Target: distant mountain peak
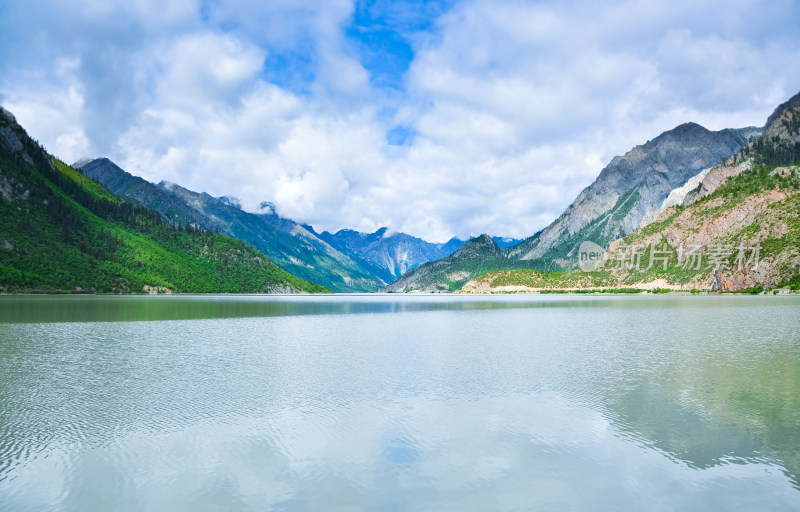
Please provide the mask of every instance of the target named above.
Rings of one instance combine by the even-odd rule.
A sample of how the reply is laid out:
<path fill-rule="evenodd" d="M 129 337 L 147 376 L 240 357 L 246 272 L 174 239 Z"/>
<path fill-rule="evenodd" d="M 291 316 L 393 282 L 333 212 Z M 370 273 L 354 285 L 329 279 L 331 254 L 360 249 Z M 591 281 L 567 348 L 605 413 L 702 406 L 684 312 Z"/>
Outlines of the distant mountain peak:
<path fill-rule="evenodd" d="M 241 204 L 237 197 L 230 196 L 225 195 L 218 198 L 222 203 L 235 208 L 241 209 Z"/>
<path fill-rule="evenodd" d="M 374 234 L 374 236 L 386 239 L 392 238 L 399 235 L 409 236 L 394 230 L 387 227 L 380 227 Z"/>
<path fill-rule="evenodd" d="M 679 125 L 671 129 L 660 134 L 650 141 L 641 147 L 648 149 L 653 146 L 657 146 L 661 144 L 669 144 L 676 140 L 680 141 L 690 139 L 703 139 L 715 133 L 696 122 L 687 122 Z"/>
<path fill-rule="evenodd" d="M 83 157 L 71 164 L 71 168 L 72 167 L 77 169 L 97 159 L 92 157 Z"/>
<path fill-rule="evenodd" d="M 453 255 L 454 258 L 460 258 L 474 256 L 474 255 L 490 253 L 494 255 L 501 255 L 501 250 L 495 241 L 488 234 L 483 234 L 468 241 L 457 250 Z"/>
<path fill-rule="evenodd" d="M 699 124 L 695 122 L 689 122 L 683 123 L 668 131 L 666 133 L 674 132 L 697 131 L 697 130 L 710 131 Z"/>
<path fill-rule="evenodd" d="M 750 141 L 750 138 L 761 131 L 752 127 L 711 131 L 696 123 L 688 122 L 662 133 L 644 144 L 636 146 L 622 156 L 615 156 L 593 183 L 583 190 L 562 215 L 537 235 L 527 239 L 510 250 L 510 256 L 515 259 L 528 260 L 544 258 L 560 262 L 568 262 L 581 242 L 587 239 L 604 246 L 616 239 L 631 233 L 640 226 L 643 220 L 656 215 L 672 190 L 683 186 L 703 169 L 722 163 Z"/>
<path fill-rule="evenodd" d="M 71 164 L 72 167 L 78 169 L 83 167 L 93 162 L 96 166 L 101 164 L 104 165 L 111 165 L 115 167 L 115 168 L 122 169 L 107 157 L 100 157 L 96 158 L 92 157 L 83 157 Z"/>
<path fill-rule="evenodd" d="M 778 106 L 768 118 L 766 126 L 765 134 L 771 135 L 774 130 L 775 126 L 780 119 L 787 111 L 795 109 L 800 109 L 800 91 L 788 100 Z"/>
<path fill-rule="evenodd" d="M 0 116 L 4 117 L 7 121 L 15 125 L 19 125 L 18 124 L 15 117 L 12 113 L 1 106 L 0 107 Z"/>

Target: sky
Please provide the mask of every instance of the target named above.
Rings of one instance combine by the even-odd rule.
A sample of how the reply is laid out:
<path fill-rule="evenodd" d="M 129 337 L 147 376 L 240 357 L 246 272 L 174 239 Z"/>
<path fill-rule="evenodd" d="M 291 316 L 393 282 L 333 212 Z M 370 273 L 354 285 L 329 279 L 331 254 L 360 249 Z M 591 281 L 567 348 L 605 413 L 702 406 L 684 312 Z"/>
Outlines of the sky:
<path fill-rule="evenodd" d="M 435 0 L 431 1 L 275 0 L 43 0 L 35 2 L 0 0 L 0 101 L 39 142 L 68 164 L 84 157 L 109 157 L 127 171 L 155 182 L 167 180 L 201 192 L 237 197 L 245 210 L 258 211 L 263 200 L 274 204 L 279 214 L 322 230 L 354 229 L 371 232 L 383 226 L 437 242 L 483 234 L 524 238 L 553 221 L 613 158 L 682 123 L 692 121 L 714 130 L 763 124 L 774 108 L 800 90 L 800 3 L 795 0 L 612 0 L 600 3 L 581 0 Z"/>

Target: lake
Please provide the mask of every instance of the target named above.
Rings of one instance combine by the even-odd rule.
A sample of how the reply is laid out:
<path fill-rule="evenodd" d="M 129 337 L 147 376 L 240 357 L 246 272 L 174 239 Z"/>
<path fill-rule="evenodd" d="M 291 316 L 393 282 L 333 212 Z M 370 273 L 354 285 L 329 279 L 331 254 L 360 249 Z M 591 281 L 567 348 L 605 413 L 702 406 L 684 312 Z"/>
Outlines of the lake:
<path fill-rule="evenodd" d="M 310 296 L 0 297 L 0 507 L 1 511 L 206 510 L 800 510 L 800 296 L 561 296 L 344 295 Z"/>

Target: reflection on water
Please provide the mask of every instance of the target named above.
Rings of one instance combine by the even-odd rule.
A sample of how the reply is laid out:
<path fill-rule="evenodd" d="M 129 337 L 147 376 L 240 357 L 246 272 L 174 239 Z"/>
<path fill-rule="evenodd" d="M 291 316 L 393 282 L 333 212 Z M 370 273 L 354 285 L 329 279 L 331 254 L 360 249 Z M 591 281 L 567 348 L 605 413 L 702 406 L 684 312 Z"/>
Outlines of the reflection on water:
<path fill-rule="evenodd" d="M 359 510 L 674 509 L 798 510 L 800 502 L 800 299 L 781 297 L 452 297 L 448 296 L 248 297 L 0 297 L 0 510 Z"/>
<path fill-rule="evenodd" d="M 503 298 L 480 296 L 370 294 L 366 295 L 296 295 L 292 296 L 234 295 L 207 296 L 201 295 L 124 296 L 0 296 L 0 323 L 103 322 L 176 320 L 261 317 L 295 315 L 316 315 L 437 311 L 457 311 L 501 309 L 562 308 L 658 309 L 670 306 L 671 301 L 656 297 L 599 296 L 595 297 L 550 295 L 538 296 L 512 296 Z M 712 303 L 697 300 L 697 307 L 713 307 Z"/>

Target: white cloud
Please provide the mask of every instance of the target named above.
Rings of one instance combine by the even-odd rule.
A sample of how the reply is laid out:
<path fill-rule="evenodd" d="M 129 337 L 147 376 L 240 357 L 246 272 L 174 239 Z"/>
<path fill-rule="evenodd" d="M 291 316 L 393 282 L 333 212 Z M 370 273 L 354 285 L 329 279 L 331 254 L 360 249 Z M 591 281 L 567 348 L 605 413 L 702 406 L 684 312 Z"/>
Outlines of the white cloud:
<path fill-rule="evenodd" d="M 0 15 L 0 101 L 53 152 L 69 162 L 87 154 L 109 156 L 130 171 L 155 181 L 166 179 L 194 189 L 239 197 L 246 208 L 255 209 L 262 200 L 274 202 L 280 213 L 322 229 L 387 227 L 438 241 L 485 232 L 520 237 L 532 235 L 561 212 L 612 157 L 683 122 L 694 121 L 713 129 L 763 123 L 775 105 L 800 89 L 800 43 L 798 6 L 788 1 L 765 6 L 746 0 L 701 2 L 620 0 L 612 3 L 466 0 L 456 4 L 426 31 L 413 37 L 415 54 L 400 91 L 382 90 L 372 83 L 345 31 L 354 11 L 352 0 L 241 2 L 149 2 L 53 2 L 33 18 L 24 2 L 6 6 Z M 414 133 L 405 147 L 387 146 L 386 134 L 398 125 Z M 297 88 L 274 78 L 294 72 L 294 65 L 305 69 L 307 84 Z M 275 56 L 291 60 L 282 68 L 264 68 Z"/>
<path fill-rule="evenodd" d="M 36 95 L 19 94 L 9 95 L 3 105 L 12 112 L 21 124 L 52 153 L 65 159 L 71 164 L 73 155 L 85 155 L 89 149 L 90 143 L 81 124 L 74 122 L 80 117 L 84 107 L 84 102 L 81 84 L 73 78 L 78 65 L 77 59 L 62 58 L 52 63 L 51 74 L 62 83 L 57 86 L 46 81 L 39 70 L 28 70 L 24 73 L 26 85 L 37 84 Z"/>
<path fill-rule="evenodd" d="M 175 41 L 156 58 L 163 71 L 157 78 L 155 103 L 163 108 L 204 109 L 217 104 L 236 104 L 242 96 L 256 81 L 267 53 L 256 46 L 240 41 L 233 37 L 204 32 L 181 36 Z"/>

